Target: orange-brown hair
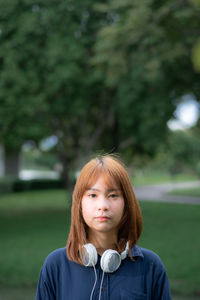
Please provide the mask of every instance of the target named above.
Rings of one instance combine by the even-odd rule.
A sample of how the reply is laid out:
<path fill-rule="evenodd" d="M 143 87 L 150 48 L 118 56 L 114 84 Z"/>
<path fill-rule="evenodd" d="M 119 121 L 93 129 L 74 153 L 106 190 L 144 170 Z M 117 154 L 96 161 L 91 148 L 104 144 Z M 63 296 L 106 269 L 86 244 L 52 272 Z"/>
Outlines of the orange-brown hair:
<path fill-rule="evenodd" d="M 131 247 L 137 243 L 142 231 L 142 216 L 139 204 L 135 196 L 130 180 L 129 176 L 123 164 L 117 158 L 112 155 L 102 155 L 91 160 L 84 166 L 79 175 L 73 192 L 73 196 L 71 218 L 71 225 L 67 245 L 67 255 L 69 259 L 82 265 L 82 262 L 79 251 L 82 246 L 87 243 L 87 226 L 83 219 L 81 206 L 82 198 L 86 190 L 92 187 L 100 176 L 103 175 L 108 185 L 114 181 L 122 191 L 125 203 L 124 214 L 119 227 L 118 238 L 118 243 L 116 247 L 119 252 L 123 251 L 128 240 L 129 242 L 129 255 L 131 258 Z"/>

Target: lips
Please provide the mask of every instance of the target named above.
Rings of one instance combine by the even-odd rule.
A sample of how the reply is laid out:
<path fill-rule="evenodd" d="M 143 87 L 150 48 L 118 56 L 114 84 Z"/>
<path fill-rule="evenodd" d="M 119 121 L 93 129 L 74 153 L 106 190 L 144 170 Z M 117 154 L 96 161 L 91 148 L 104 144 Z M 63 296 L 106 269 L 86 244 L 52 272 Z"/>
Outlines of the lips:
<path fill-rule="evenodd" d="M 99 221 L 106 221 L 110 219 L 109 217 L 105 216 L 99 216 L 95 218 Z"/>

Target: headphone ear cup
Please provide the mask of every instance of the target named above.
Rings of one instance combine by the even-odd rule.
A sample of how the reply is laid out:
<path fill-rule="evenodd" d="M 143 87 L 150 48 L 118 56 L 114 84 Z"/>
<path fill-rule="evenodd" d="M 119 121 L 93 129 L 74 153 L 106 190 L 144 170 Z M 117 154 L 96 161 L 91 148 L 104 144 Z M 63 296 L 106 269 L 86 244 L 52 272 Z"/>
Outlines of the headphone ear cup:
<path fill-rule="evenodd" d="M 97 252 L 95 247 L 90 243 L 83 245 L 81 253 L 82 260 L 84 265 L 88 267 L 88 266 L 92 266 L 96 265 L 98 258 Z"/>
<path fill-rule="evenodd" d="M 108 249 L 103 254 L 100 262 L 102 270 L 107 273 L 111 273 L 117 270 L 119 267 L 121 263 L 121 256 L 117 251 Z"/>

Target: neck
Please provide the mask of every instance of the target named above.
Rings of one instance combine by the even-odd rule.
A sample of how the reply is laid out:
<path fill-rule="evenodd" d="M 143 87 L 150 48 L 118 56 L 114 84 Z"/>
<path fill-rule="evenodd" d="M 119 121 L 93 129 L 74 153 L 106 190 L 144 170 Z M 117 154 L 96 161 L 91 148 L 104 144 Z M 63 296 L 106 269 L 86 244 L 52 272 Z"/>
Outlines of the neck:
<path fill-rule="evenodd" d="M 90 233 L 89 233 L 88 237 L 88 241 L 94 245 L 97 250 L 98 254 L 101 255 L 102 255 L 105 250 L 110 249 L 116 249 L 117 240 L 117 236 L 113 236 L 113 232 L 112 234 L 106 233 L 108 234 L 102 233 L 97 233 L 96 231 L 95 235 Z"/>

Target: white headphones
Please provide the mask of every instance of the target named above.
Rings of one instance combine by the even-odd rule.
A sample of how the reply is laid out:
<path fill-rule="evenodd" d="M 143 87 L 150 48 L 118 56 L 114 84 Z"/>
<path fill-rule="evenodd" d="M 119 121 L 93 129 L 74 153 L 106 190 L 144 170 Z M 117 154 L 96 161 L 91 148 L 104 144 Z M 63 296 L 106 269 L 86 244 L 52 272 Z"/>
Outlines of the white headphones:
<path fill-rule="evenodd" d="M 129 245 L 127 241 L 125 250 L 120 254 L 115 250 L 109 249 L 104 252 L 101 258 L 100 262 L 101 268 L 104 272 L 108 273 L 112 273 L 118 269 L 120 265 L 122 260 L 123 260 L 128 256 Z M 83 264 L 87 267 L 96 265 L 98 259 L 98 255 L 96 249 L 93 244 L 89 243 L 82 246 L 82 258 Z"/>

